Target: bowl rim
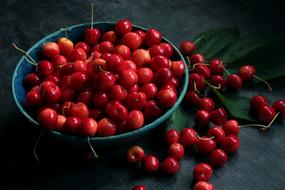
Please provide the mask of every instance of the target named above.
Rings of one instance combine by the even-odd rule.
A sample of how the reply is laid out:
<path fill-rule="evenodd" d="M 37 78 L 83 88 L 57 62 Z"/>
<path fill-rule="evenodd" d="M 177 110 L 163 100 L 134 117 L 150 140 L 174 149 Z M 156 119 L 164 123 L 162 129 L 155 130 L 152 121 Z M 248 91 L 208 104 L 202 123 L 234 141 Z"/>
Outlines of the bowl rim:
<path fill-rule="evenodd" d="M 138 129 L 124 133 L 105 137 L 89 137 L 91 141 L 97 141 L 112 140 L 116 139 L 117 140 L 126 138 L 134 136 L 142 131 L 154 129 L 157 126 L 164 122 L 178 107 L 182 101 L 186 93 L 188 85 L 188 77 L 189 77 L 187 65 L 184 57 L 176 46 L 170 41 L 166 37 L 162 36 L 163 41 L 169 43 L 178 54 L 185 66 L 184 83 L 183 87 L 177 100 L 175 104 L 162 115 L 158 118 L 150 123 L 149 123 Z M 40 128 L 38 122 L 24 109 L 22 105 L 17 98 L 15 88 L 15 78 L 17 77 L 19 68 L 21 64 L 24 60 L 26 56 L 22 56 L 18 62 L 15 68 L 13 73 L 12 84 L 12 93 L 15 104 L 22 113 L 32 124 L 36 125 L 39 130 Z M 60 29 L 42 38 L 29 48 L 27 53 L 31 53 L 30 52 L 48 39 L 60 34 L 64 30 Z M 65 134 L 51 129 L 50 133 L 54 135 L 60 136 L 64 138 L 81 139 L 86 139 L 86 137 L 83 137 Z M 81 23 L 83 24 L 78 24 L 70 26 L 64 27 L 65 30 L 69 31 L 75 28 L 85 27 L 91 24 L 89 23 Z M 93 22 L 94 27 L 100 24 L 109 24 L 113 25 L 117 22 L 107 22 Z M 133 27 L 145 31 L 149 30 L 147 28 L 133 24 Z"/>

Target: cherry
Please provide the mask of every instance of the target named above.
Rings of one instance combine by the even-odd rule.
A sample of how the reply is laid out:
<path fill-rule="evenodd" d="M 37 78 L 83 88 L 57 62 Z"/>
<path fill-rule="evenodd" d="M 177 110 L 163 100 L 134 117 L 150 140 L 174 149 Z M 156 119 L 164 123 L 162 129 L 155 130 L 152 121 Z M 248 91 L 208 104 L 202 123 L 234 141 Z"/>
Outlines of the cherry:
<path fill-rule="evenodd" d="M 149 100 L 151 101 L 147 101 L 144 107 L 144 111 L 143 112 L 145 119 L 145 120 L 150 121 L 157 118 L 162 114 L 162 110 L 161 109 L 158 105 L 154 100 Z"/>
<path fill-rule="evenodd" d="M 26 87 L 31 88 L 35 86 L 40 85 L 41 80 L 40 79 L 40 78 L 37 73 L 31 73 L 27 75 L 26 75 L 24 79 L 24 83 Z"/>
<path fill-rule="evenodd" d="M 101 120 L 103 117 L 103 111 L 101 109 L 95 108 L 89 108 L 89 117 L 92 118 L 97 121 Z"/>
<path fill-rule="evenodd" d="M 58 39 L 57 43 L 59 47 L 60 51 L 61 54 L 67 56 L 71 53 L 74 47 L 73 42 L 67 38 L 63 37 L 62 37 Z"/>
<path fill-rule="evenodd" d="M 215 106 L 215 105 L 214 101 L 210 98 L 201 98 L 198 103 L 198 106 L 200 110 L 204 110 L 210 112 L 214 110 Z"/>
<path fill-rule="evenodd" d="M 144 171 L 148 173 L 151 173 L 157 171 L 159 168 L 159 161 L 155 156 L 151 155 L 147 155 L 143 158 L 142 162 L 142 166 Z"/>
<path fill-rule="evenodd" d="M 42 47 L 42 52 L 44 56 L 51 59 L 53 56 L 61 54 L 60 53 L 60 49 L 57 43 L 53 42 L 49 42 L 45 43 Z"/>
<path fill-rule="evenodd" d="M 196 90 L 194 91 L 198 90 L 200 91 L 205 89 L 206 83 L 205 84 L 205 79 L 202 75 L 194 73 L 192 74 L 190 74 L 189 79 L 189 86 L 190 90 Z"/>
<path fill-rule="evenodd" d="M 250 100 L 250 109 L 254 111 L 256 111 L 260 110 L 260 108 L 264 106 L 269 104 L 269 102 L 267 98 L 263 96 L 259 95 L 255 95 L 257 96 L 253 96 Z"/>
<path fill-rule="evenodd" d="M 113 53 L 121 55 L 124 59 L 130 59 L 131 55 L 131 51 L 130 48 L 125 45 L 118 45 L 114 47 L 113 52 Z"/>
<path fill-rule="evenodd" d="M 45 103 L 50 105 L 55 103 L 59 100 L 60 96 L 60 91 L 59 87 L 52 82 L 50 81 L 44 81 L 40 86 L 40 93 L 42 98 Z"/>
<path fill-rule="evenodd" d="M 190 128 L 184 128 L 181 133 L 180 136 L 180 143 L 185 147 L 190 147 L 194 145 L 195 143 L 196 145 L 197 139 L 197 133 L 194 129 Z"/>
<path fill-rule="evenodd" d="M 140 147 L 140 146 L 136 145 L 128 149 L 127 155 L 127 159 L 129 163 L 136 163 L 142 160 L 145 156 L 144 150 Z"/>
<path fill-rule="evenodd" d="M 119 82 L 121 85 L 127 89 L 131 87 L 137 83 L 138 81 L 138 77 L 135 71 L 130 69 L 125 69 L 127 70 L 123 70 L 120 74 L 120 77 Z"/>
<path fill-rule="evenodd" d="M 75 44 L 75 48 L 80 48 L 84 50 L 86 54 L 88 54 L 90 50 L 90 49 L 89 45 L 85 42 L 79 42 Z"/>
<path fill-rule="evenodd" d="M 281 117 L 284 118 L 285 116 L 285 100 L 278 100 L 274 101 L 274 102 L 272 106 L 275 111 L 280 113 Z"/>
<path fill-rule="evenodd" d="M 82 122 L 80 118 L 75 116 L 69 116 L 71 117 L 67 117 L 67 118 L 64 125 L 64 131 L 70 134 L 77 134 L 80 128 L 81 128 Z"/>
<path fill-rule="evenodd" d="M 195 67 L 193 71 L 193 72 L 201 75 L 206 79 L 210 78 L 211 74 L 210 70 L 207 66 L 203 65 L 199 65 Z"/>
<path fill-rule="evenodd" d="M 144 31 L 140 30 L 135 30 L 134 32 L 140 35 L 140 36 L 142 40 L 142 45 L 144 43 L 146 35 Z"/>
<path fill-rule="evenodd" d="M 53 110 L 49 108 L 47 108 L 43 110 L 39 113 L 38 118 L 39 125 L 45 129 L 50 130 L 52 130 L 56 128 L 57 124 L 58 115 L 57 115 L 56 111 Z"/>
<path fill-rule="evenodd" d="M 44 60 L 43 60 L 39 62 L 37 66 L 37 72 L 39 75 L 40 76 L 44 78 L 44 77 L 48 77 L 47 76 L 52 74 L 54 70 L 54 68 L 51 62 Z"/>
<path fill-rule="evenodd" d="M 202 128 L 208 127 L 208 126 L 210 119 L 210 113 L 208 111 L 202 110 L 198 110 L 195 115 L 194 119 L 195 123 L 195 126 L 199 127 L 197 128 L 200 129 L 204 129 Z"/>
<path fill-rule="evenodd" d="M 138 48 L 141 45 L 142 41 L 140 35 L 136 33 L 132 32 L 129 32 L 125 34 L 121 40 L 121 43 L 125 45 L 131 49 L 133 50 Z"/>
<path fill-rule="evenodd" d="M 150 63 L 151 59 L 150 53 L 147 50 L 143 49 L 138 49 L 134 51 L 133 51 L 132 55 L 132 59 L 134 63 L 135 63 L 137 67 L 142 67 Z"/>
<path fill-rule="evenodd" d="M 95 28 L 91 27 L 93 28 L 90 28 L 86 29 L 84 33 L 85 41 L 89 44 L 93 45 L 97 43 L 99 42 L 97 41 L 99 41 L 101 37 L 101 33 L 99 29 Z"/>
<path fill-rule="evenodd" d="M 219 59 L 212 59 L 211 61 L 210 59 L 209 65 L 211 73 L 214 74 L 218 75 L 222 74 L 225 68 L 224 67 L 223 61 Z"/>
<path fill-rule="evenodd" d="M 127 119 L 128 117 L 128 111 L 121 103 L 117 102 L 110 102 L 106 105 L 105 110 L 106 114 L 114 121 L 121 122 Z"/>
<path fill-rule="evenodd" d="M 185 63 L 184 65 L 183 61 L 172 61 L 171 64 L 171 70 L 174 76 L 178 78 L 184 75 L 185 73 Z"/>
<path fill-rule="evenodd" d="M 159 91 L 157 95 L 158 100 L 160 105 L 164 108 L 169 108 L 171 107 L 176 103 L 177 99 L 177 95 L 173 90 L 169 89 L 163 89 Z"/>
<path fill-rule="evenodd" d="M 228 136 L 231 135 L 236 135 L 236 137 L 239 133 L 239 126 L 238 121 L 234 120 L 229 120 L 227 121 L 226 121 L 223 127 L 224 130 L 226 135 Z"/>
<path fill-rule="evenodd" d="M 155 74 L 155 84 L 156 82 L 157 86 L 161 87 L 159 86 L 163 86 L 169 83 L 172 78 L 172 73 L 169 68 L 160 68 L 162 69 L 158 69 Z"/>
<path fill-rule="evenodd" d="M 62 66 L 67 64 L 67 60 L 65 56 L 61 55 L 56 55 L 54 56 L 53 56 L 51 61 L 53 65 L 54 70 L 60 70 L 60 66 L 61 68 Z"/>
<path fill-rule="evenodd" d="M 240 67 L 238 75 L 239 73 L 239 75 L 244 81 L 252 79 L 256 73 L 256 70 L 254 66 L 250 65 L 245 65 L 241 67 Z"/>
<path fill-rule="evenodd" d="M 142 68 L 141 68 L 136 71 L 136 73 L 138 77 L 138 82 L 139 84 L 143 84 L 151 82 L 153 78 L 153 73 L 151 69 L 146 67 Z"/>
<path fill-rule="evenodd" d="M 116 134 L 117 130 L 116 124 L 110 119 L 108 118 L 104 118 L 100 120 L 98 124 L 98 128 L 97 132 L 99 135 L 104 137 L 105 136 L 111 136 Z"/>
<path fill-rule="evenodd" d="M 139 87 L 138 84 L 134 84 L 133 86 L 128 89 L 127 90 L 129 94 L 134 92 L 138 92 L 139 91 Z"/>
<path fill-rule="evenodd" d="M 117 35 L 115 31 L 108 31 L 104 33 L 102 37 L 102 41 L 108 41 L 114 44 L 117 40 Z"/>
<path fill-rule="evenodd" d="M 216 149 L 211 153 L 210 158 L 210 162 L 212 166 L 217 167 L 221 167 L 227 162 L 228 158 L 227 154 L 221 149 Z"/>
<path fill-rule="evenodd" d="M 162 46 L 158 45 L 155 45 L 150 48 L 149 49 L 149 53 L 151 57 L 153 57 L 159 55 L 164 56 L 165 55 L 164 50 L 165 50 Z"/>
<path fill-rule="evenodd" d="M 222 143 L 225 137 L 225 130 L 224 132 L 223 128 L 216 126 L 214 127 L 209 129 L 207 133 L 207 136 L 210 138 L 214 137 L 214 139 L 216 142 L 217 143 Z"/>
<path fill-rule="evenodd" d="M 170 129 L 166 132 L 165 137 L 165 142 L 169 145 L 173 145 L 171 144 L 178 143 L 180 140 L 180 135 L 178 130 L 174 129 Z"/>
<path fill-rule="evenodd" d="M 214 186 L 211 184 L 207 182 L 203 181 L 199 181 L 199 182 L 195 184 L 194 189 L 195 190 L 215 190 Z"/>
<path fill-rule="evenodd" d="M 122 61 L 123 63 L 124 59 L 121 55 L 117 54 L 111 54 L 109 58 L 107 60 L 107 68 L 110 70 L 114 71 L 118 71 L 118 68 Z"/>
<path fill-rule="evenodd" d="M 99 47 L 99 51 L 100 53 L 111 52 L 114 50 L 114 47 L 112 43 L 108 41 L 104 41 L 100 43 Z"/>
<path fill-rule="evenodd" d="M 142 185 L 138 185 L 133 188 L 131 189 L 134 190 L 148 190 L 146 186 Z"/>
<path fill-rule="evenodd" d="M 212 122 L 217 125 L 222 125 L 226 122 L 227 118 L 227 114 L 225 110 L 222 108 L 218 108 L 220 109 L 215 110 L 210 113 L 210 117 Z"/>
<path fill-rule="evenodd" d="M 77 48 L 73 49 L 73 50 L 70 55 L 70 60 L 73 61 L 80 60 L 85 61 L 87 57 L 86 53 L 85 52 L 82 48 Z"/>
<path fill-rule="evenodd" d="M 74 90 L 78 92 L 82 90 L 87 84 L 88 80 L 87 74 L 86 74 L 82 72 L 76 72 L 71 75 L 71 85 L 70 87 Z"/>
<path fill-rule="evenodd" d="M 171 63 L 170 60 L 163 56 L 159 56 L 161 55 L 157 56 L 156 56 L 152 58 L 150 64 L 151 64 L 151 68 L 155 71 L 161 68 L 169 68 L 171 67 Z"/>
<path fill-rule="evenodd" d="M 216 147 L 216 143 L 215 140 L 211 139 L 209 139 L 205 136 L 203 136 L 203 137 L 199 139 L 196 143 L 196 148 L 198 153 L 206 155 L 211 153 Z"/>
<path fill-rule="evenodd" d="M 127 95 L 127 90 L 123 87 L 120 85 L 114 85 L 110 90 L 110 98 L 113 100 L 123 101 Z"/>
<path fill-rule="evenodd" d="M 168 58 L 170 58 L 172 56 L 173 52 L 173 47 L 168 43 L 164 42 L 158 45 L 163 49 L 163 54 L 162 55 Z"/>
<path fill-rule="evenodd" d="M 42 101 L 41 94 L 40 96 L 40 91 L 38 90 L 33 90 L 29 91 L 26 95 L 25 100 L 25 105 L 29 107 L 37 106 L 41 105 Z"/>
<path fill-rule="evenodd" d="M 118 34 L 123 35 L 127 33 L 132 31 L 132 25 L 131 21 L 123 19 L 122 19 L 118 21 L 115 26 L 115 30 Z"/>
<path fill-rule="evenodd" d="M 211 177 L 213 173 L 213 169 L 212 168 L 209 164 L 205 163 L 199 163 L 201 164 L 197 164 L 194 168 L 193 171 L 193 175 L 196 182 L 202 181 L 206 181 L 207 183 Z"/>
<path fill-rule="evenodd" d="M 186 101 L 188 105 L 193 106 L 193 105 L 197 105 L 200 99 L 198 95 L 198 94 L 193 91 L 187 91 L 186 95 L 185 96 L 185 101 Z"/>
<path fill-rule="evenodd" d="M 226 84 L 227 88 L 231 90 L 236 91 L 240 90 L 243 86 L 243 84 L 242 80 L 240 76 L 235 74 L 232 74 L 228 76 L 226 80 Z"/>
<path fill-rule="evenodd" d="M 70 109 L 73 104 L 74 106 L 74 103 L 72 102 L 66 101 L 68 102 L 64 102 L 61 107 L 61 111 L 64 116 L 71 116 L 71 109 Z"/>
<path fill-rule="evenodd" d="M 175 159 L 171 157 L 167 157 L 160 165 L 160 169 L 164 172 L 168 174 L 174 174 L 178 172 L 180 168 L 179 162 Z"/>
<path fill-rule="evenodd" d="M 89 111 L 87 106 L 83 103 L 80 102 L 72 105 L 71 104 L 70 111 L 71 115 L 78 117 L 82 119 L 83 118 L 87 118 L 89 115 Z"/>
<path fill-rule="evenodd" d="M 169 156 L 179 161 L 180 160 L 184 157 L 184 148 L 181 144 L 176 142 L 177 143 L 174 143 L 169 146 L 168 155 Z"/>
<path fill-rule="evenodd" d="M 193 65 L 197 63 L 204 63 L 205 62 L 205 58 L 204 55 L 200 54 L 192 54 L 189 58 L 191 64 Z"/>
<path fill-rule="evenodd" d="M 55 127 L 56 130 L 62 132 L 60 131 L 64 131 L 64 126 L 66 121 L 66 117 L 63 115 L 58 115 L 56 129 Z"/>
<path fill-rule="evenodd" d="M 142 112 L 138 110 L 135 110 L 131 111 L 127 117 L 126 124 L 128 128 L 128 129 L 133 130 L 139 129 L 139 128 L 143 127 L 144 121 L 144 116 Z"/>
<path fill-rule="evenodd" d="M 82 120 L 82 124 L 79 130 L 80 135 L 85 136 L 94 136 L 96 134 L 98 126 L 97 127 L 97 122 L 92 118 L 83 118 Z"/>
<path fill-rule="evenodd" d="M 92 99 L 92 95 L 93 97 L 92 91 L 89 89 L 83 91 L 78 95 L 77 100 L 77 102 L 81 102 L 87 105 L 88 105 L 88 107 L 90 106 Z"/>
<path fill-rule="evenodd" d="M 166 85 L 172 86 L 176 89 L 173 89 L 175 92 L 177 88 L 178 90 L 179 84 L 179 80 L 177 78 L 173 77 L 171 79 Z"/>
<path fill-rule="evenodd" d="M 239 150 L 240 145 L 240 141 L 238 137 L 239 136 L 232 135 L 230 135 L 226 137 L 225 138 L 222 144 L 222 149 L 227 153 L 233 153 L 237 152 L 238 148 Z"/>
<path fill-rule="evenodd" d="M 50 81 L 57 85 L 58 85 L 60 81 L 58 77 L 54 75 L 50 75 L 48 76 L 43 80 L 46 81 Z"/>
<path fill-rule="evenodd" d="M 149 29 L 148 31 L 147 29 L 145 40 L 145 44 L 149 46 L 152 46 L 157 45 L 161 42 L 162 36 L 160 32 L 158 30 L 154 29 Z"/>
<path fill-rule="evenodd" d="M 223 76 L 219 75 L 212 75 L 210 79 L 210 81 L 211 85 L 212 85 L 218 88 L 223 89 L 225 87 L 226 83 L 226 81 Z"/>
<path fill-rule="evenodd" d="M 268 125 L 273 119 L 276 115 L 276 112 L 273 107 L 269 106 L 270 105 L 266 105 L 261 107 L 260 108 L 258 112 L 258 118 L 263 124 Z"/>
<path fill-rule="evenodd" d="M 87 67 L 85 63 L 83 62 L 85 61 L 78 60 L 74 62 L 72 66 L 74 66 L 72 68 L 74 73 L 77 72 L 86 72 L 87 71 Z"/>
<path fill-rule="evenodd" d="M 95 76 L 94 82 L 95 80 L 95 85 L 92 87 L 95 89 L 102 92 L 103 91 L 107 90 L 111 88 L 115 85 L 116 79 L 115 75 L 113 73 L 105 71 L 103 71 L 99 73 Z"/>
<path fill-rule="evenodd" d="M 140 90 L 142 92 L 146 95 L 146 99 L 149 100 L 153 99 L 157 94 L 158 92 L 158 90 L 155 84 L 151 83 L 147 83 L 143 85 Z"/>
<path fill-rule="evenodd" d="M 71 64 L 65 64 L 67 65 L 63 65 L 60 69 L 59 73 L 61 77 L 63 77 L 67 75 L 71 75 L 73 72 L 73 65 Z"/>
<path fill-rule="evenodd" d="M 125 61 L 121 62 L 117 68 L 117 72 L 120 73 L 123 71 L 128 69 L 136 71 L 137 67 L 135 63 L 133 61 L 129 60 L 123 60 Z"/>
<path fill-rule="evenodd" d="M 102 108 L 105 107 L 108 102 L 109 98 L 109 95 L 107 93 L 103 92 L 100 92 L 93 94 L 92 101 L 93 105 L 98 108 Z"/>
<path fill-rule="evenodd" d="M 193 53 L 193 52 L 196 48 L 195 44 L 193 42 L 189 41 L 183 41 L 180 45 L 180 50 L 183 55 L 189 55 Z"/>
<path fill-rule="evenodd" d="M 175 86 L 173 86 L 170 82 L 160 88 L 160 90 L 164 90 L 168 89 L 171 90 L 177 94 L 177 90 L 176 90 Z"/>
<path fill-rule="evenodd" d="M 125 99 L 125 103 L 128 109 L 131 110 L 140 110 L 145 106 L 146 102 L 146 97 L 144 93 L 140 92 L 132 92 L 134 93 L 129 93 Z"/>

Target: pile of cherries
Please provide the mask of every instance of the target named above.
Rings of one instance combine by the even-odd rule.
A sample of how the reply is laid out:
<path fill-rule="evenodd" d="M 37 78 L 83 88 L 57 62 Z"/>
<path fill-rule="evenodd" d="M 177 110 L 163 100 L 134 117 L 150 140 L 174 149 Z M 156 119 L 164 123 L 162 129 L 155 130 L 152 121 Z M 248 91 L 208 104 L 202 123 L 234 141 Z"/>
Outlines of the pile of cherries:
<path fill-rule="evenodd" d="M 177 93 L 180 78 L 185 74 L 185 66 L 182 60 L 174 60 L 173 48 L 169 43 L 163 42 L 161 33 L 154 29 L 150 29 L 145 32 L 141 30 L 133 30 L 132 23 L 127 20 L 119 20 L 113 29 L 102 34 L 100 30 L 92 26 L 84 31 L 84 38 L 74 44 L 68 37 L 60 37 L 56 42 L 48 42 L 42 45 L 41 60 L 37 63 L 30 60 L 29 62 L 36 65 L 36 72 L 28 74 L 23 81 L 27 90 L 25 104 L 33 113 L 37 113 L 38 122 L 42 128 L 49 130 L 55 130 L 72 135 L 89 136 L 109 136 L 134 130 L 141 128 L 146 123 L 153 121 L 174 105 L 177 100 Z"/>

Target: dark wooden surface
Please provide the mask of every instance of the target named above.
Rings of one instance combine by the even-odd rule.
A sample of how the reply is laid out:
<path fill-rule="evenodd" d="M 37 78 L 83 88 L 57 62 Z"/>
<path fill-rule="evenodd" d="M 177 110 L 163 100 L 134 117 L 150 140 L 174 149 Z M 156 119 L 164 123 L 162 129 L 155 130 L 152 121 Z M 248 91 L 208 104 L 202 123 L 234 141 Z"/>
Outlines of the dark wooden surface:
<path fill-rule="evenodd" d="M 41 163 L 37 163 L 33 156 L 33 146 L 40 132 L 29 127 L 29 123 L 21 115 L 14 104 L 11 93 L 11 83 L 12 73 L 20 57 L 19 53 L 11 48 L 11 43 L 15 42 L 22 48 L 27 49 L 44 36 L 63 27 L 80 23 L 89 22 L 90 12 L 90 1 L 79 1 L 59 0 L 55 1 L 25 0 L 1 0 L 0 5 L 0 53 L 1 57 L 0 70 L 0 166 L 0 189 L 94 189 L 98 190 L 117 189 L 127 190 L 140 183 L 147 185 L 151 190 L 174 189 L 184 190 L 191 189 L 192 181 L 192 171 L 194 164 L 203 159 L 195 156 L 187 156 L 181 163 L 181 170 L 176 176 L 166 176 L 161 174 L 149 175 L 143 175 L 127 165 L 123 159 L 123 155 L 130 144 L 119 147 L 97 151 L 102 158 L 98 161 L 87 164 L 83 158 L 88 150 L 68 145 L 45 136 L 39 143 L 38 150 Z M 281 4 L 276 1 L 249 1 L 203 0 L 162 0 L 150 1 L 113 0 L 109 1 L 95 1 L 95 21 L 115 21 L 121 18 L 126 18 L 141 26 L 157 28 L 169 39 L 177 45 L 184 39 L 189 39 L 198 33 L 213 28 L 236 25 L 243 35 L 263 31 L 279 33 L 284 32 L 284 15 Z M 285 185 L 285 130 L 284 125 L 277 125 L 265 133 L 253 128 L 243 129 L 240 134 L 241 144 L 240 150 L 236 155 L 232 156 L 224 168 L 217 170 L 211 180 L 217 190 L 246 190 L 250 189 L 263 190 L 283 190 Z M 160 131 L 134 142 L 143 145 L 147 152 L 157 154 L 161 159 L 166 151 L 164 146 L 158 142 Z M 263 86 L 243 92 L 255 94 L 261 93 L 270 97 L 270 99 L 285 97 L 285 88 L 281 81 L 274 81 L 272 94 L 265 93 Z"/>

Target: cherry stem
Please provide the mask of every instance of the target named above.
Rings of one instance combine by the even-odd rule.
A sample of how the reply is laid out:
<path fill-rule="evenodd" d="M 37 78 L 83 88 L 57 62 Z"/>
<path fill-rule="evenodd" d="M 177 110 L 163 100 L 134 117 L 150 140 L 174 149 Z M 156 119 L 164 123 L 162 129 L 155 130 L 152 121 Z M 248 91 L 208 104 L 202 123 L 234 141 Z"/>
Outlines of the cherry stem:
<path fill-rule="evenodd" d="M 201 37 L 194 41 L 193 44 L 195 44 L 204 38 L 204 36 L 201 36 Z"/>
<path fill-rule="evenodd" d="M 37 63 L 27 52 L 22 49 L 18 47 L 17 47 L 15 43 L 12 44 L 15 49 L 23 53 L 25 57 L 25 58 L 29 63 L 33 65 L 37 65 Z"/>
<path fill-rule="evenodd" d="M 98 67 L 101 72 L 108 72 L 104 70 L 101 66 L 100 64 Z"/>
<path fill-rule="evenodd" d="M 92 145 L 90 141 L 90 139 L 88 135 L 87 139 L 89 146 L 92 152 L 94 157 L 97 159 L 99 158 Z"/>
<path fill-rule="evenodd" d="M 188 61 L 188 68 L 191 69 L 191 62 L 189 56 L 186 56 L 186 57 Z"/>
<path fill-rule="evenodd" d="M 209 66 L 209 64 L 203 63 L 197 63 L 192 66 L 192 71 L 196 66 L 201 65 Z"/>
<path fill-rule="evenodd" d="M 195 80 L 193 83 L 194 87 L 194 91 L 198 93 L 199 95 L 200 93 L 200 92 L 197 88 Z"/>
<path fill-rule="evenodd" d="M 272 88 L 270 84 L 265 80 L 255 75 L 253 75 L 253 77 L 261 81 L 267 85 L 269 91 L 271 92 L 272 90 Z"/>
<path fill-rule="evenodd" d="M 229 74 L 230 76 L 230 72 L 224 67 L 226 66 L 223 66 L 224 70 L 228 76 Z"/>
<path fill-rule="evenodd" d="M 93 21 L 94 9 L 93 11 L 94 7 L 93 9 L 94 5 L 95 4 L 91 3 L 91 29 L 93 29 Z"/>
<path fill-rule="evenodd" d="M 278 112 L 271 121 L 268 125 L 254 124 L 241 125 L 239 126 L 240 128 L 247 127 L 261 127 L 263 131 L 264 130 L 267 130 L 265 129 L 270 128 L 273 123 L 276 119 L 280 113 Z"/>
<path fill-rule="evenodd" d="M 67 33 L 67 29 L 65 28 L 64 28 L 59 29 L 66 34 L 65 35 L 66 41 L 68 37 Z"/>
<path fill-rule="evenodd" d="M 37 155 L 37 150 L 38 144 L 43 135 L 45 131 L 43 129 L 36 141 L 34 146 L 33 153 L 34 151 L 34 156 L 38 163 L 39 161 L 40 163 L 39 157 Z"/>
<path fill-rule="evenodd" d="M 218 90 L 221 89 L 221 84 L 218 85 L 218 87 L 211 84 L 207 81 L 205 80 L 207 85 L 211 88 Z"/>
<path fill-rule="evenodd" d="M 213 140 L 211 139 L 215 138 L 215 136 L 207 137 L 208 138 L 202 137 L 201 138 L 198 134 L 196 135 L 199 140 Z"/>

